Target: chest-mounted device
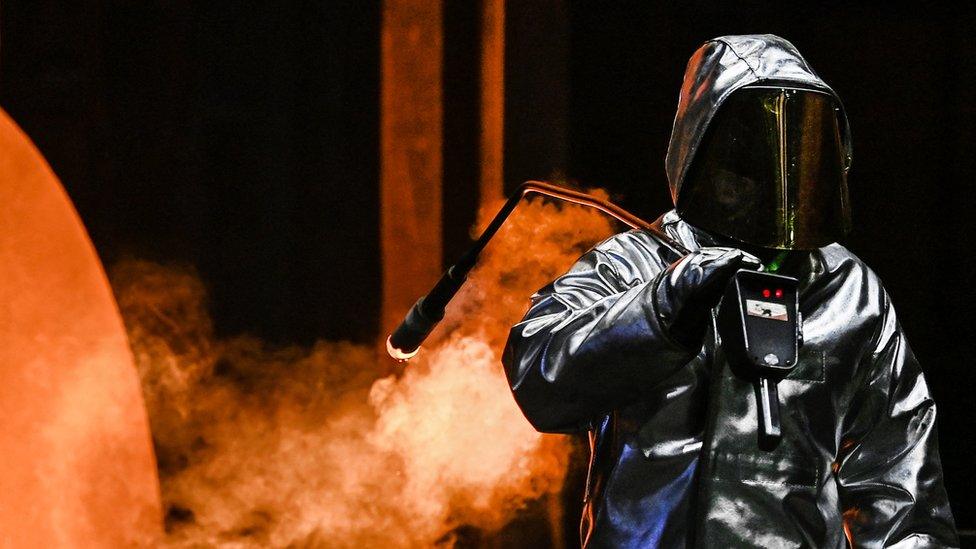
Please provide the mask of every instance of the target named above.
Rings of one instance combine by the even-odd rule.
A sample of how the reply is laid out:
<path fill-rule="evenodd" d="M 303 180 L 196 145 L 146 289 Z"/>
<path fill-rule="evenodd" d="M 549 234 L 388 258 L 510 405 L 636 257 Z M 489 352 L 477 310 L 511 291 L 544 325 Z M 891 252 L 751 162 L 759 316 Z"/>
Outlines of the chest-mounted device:
<path fill-rule="evenodd" d="M 742 269 L 737 272 L 730 281 L 723 297 L 717 320 L 723 350 L 734 372 L 752 381 L 755 388 L 759 427 L 759 446 L 764 449 L 773 449 L 781 439 L 780 405 L 777 387 L 778 382 L 788 375 L 797 365 L 799 348 L 802 342 L 801 324 L 798 303 L 798 280 L 791 277 Z"/>

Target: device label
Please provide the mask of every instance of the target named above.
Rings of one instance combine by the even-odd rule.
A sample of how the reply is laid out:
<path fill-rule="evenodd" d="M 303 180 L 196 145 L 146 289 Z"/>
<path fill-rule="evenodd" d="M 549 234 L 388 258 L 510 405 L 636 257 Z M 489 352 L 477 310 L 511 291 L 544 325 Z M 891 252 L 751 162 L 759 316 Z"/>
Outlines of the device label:
<path fill-rule="evenodd" d="M 788 316 L 786 307 L 782 304 L 756 300 L 747 299 L 746 302 L 747 315 L 754 316 L 783 321 L 788 321 Z"/>

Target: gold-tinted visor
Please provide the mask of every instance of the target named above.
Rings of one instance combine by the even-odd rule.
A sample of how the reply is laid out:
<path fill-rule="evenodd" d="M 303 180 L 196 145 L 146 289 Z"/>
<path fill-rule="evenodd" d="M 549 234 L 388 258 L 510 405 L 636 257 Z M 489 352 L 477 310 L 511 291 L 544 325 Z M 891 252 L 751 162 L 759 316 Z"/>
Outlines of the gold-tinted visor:
<path fill-rule="evenodd" d="M 680 194 L 677 206 L 679 214 L 694 225 L 755 246 L 784 249 L 814 249 L 838 240 L 850 230 L 850 212 L 839 120 L 839 109 L 830 95 L 816 91 L 792 88 L 750 86 L 738 90 L 729 96 L 717 113 L 696 152 Z"/>

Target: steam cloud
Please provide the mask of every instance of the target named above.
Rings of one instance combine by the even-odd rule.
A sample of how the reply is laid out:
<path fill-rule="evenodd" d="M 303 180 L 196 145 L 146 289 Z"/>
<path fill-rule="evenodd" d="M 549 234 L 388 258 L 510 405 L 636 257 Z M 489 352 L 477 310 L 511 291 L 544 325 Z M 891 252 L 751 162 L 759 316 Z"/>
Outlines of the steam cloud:
<path fill-rule="evenodd" d="M 536 433 L 521 415 L 508 388 L 499 358 L 509 329 L 528 308 L 528 295 L 567 269 L 588 247 L 613 233 L 611 222 L 595 211 L 538 200 L 522 204 L 496 237 L 424 350 L 399 375 L 381 376 L 388 368 L 372 347 L 322 340 L 310 348 L 274 348 L 254 337 L 215 338 L 202 283 L 191 269 L 131 260 L 117 264 L 110 274 L 141 376 L 154 439 L 166 512 L 167 545 L 181 547 L 227 545 L 238 547 L 422 547 L 454 545 L 456 528 L 466 524 L 486 532 L 498 531 L 531 501 L 547 497 L 558 502 L 572 447 L 570 438 Z M 482 209 L 482 224 L 501 207 L 500 201 Z"/>

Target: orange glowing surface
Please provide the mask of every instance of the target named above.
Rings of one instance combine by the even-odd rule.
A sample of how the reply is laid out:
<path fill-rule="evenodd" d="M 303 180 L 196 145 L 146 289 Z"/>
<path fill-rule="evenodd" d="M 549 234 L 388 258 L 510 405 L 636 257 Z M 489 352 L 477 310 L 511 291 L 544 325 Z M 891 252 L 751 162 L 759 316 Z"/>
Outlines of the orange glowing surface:
<path fill-rule="evenodd" d="M 151 545 L 161 531 L 159 488 L 145 409 L 123 326 L 102 267 L 78 217 L 55 175 L 24 133 L 0 109 L 0 419 L 0 545 L 7 547 L 114 547 Z"/>

